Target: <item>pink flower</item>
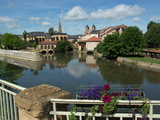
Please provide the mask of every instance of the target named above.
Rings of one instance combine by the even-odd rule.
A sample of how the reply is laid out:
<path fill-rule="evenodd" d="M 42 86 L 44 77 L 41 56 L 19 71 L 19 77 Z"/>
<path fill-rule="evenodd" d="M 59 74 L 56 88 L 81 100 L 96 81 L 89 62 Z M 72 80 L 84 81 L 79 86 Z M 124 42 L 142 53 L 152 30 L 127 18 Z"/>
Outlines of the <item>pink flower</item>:
<path fill-rule="evenodd" d="M 103 89 L 105 90 L 109 90 L 110 89 L 110 85 L 109 84 L 105 84 L 107 85 L 104 85 Z"/>
<path fill-rule="evenodd" d="M 103 111 L 103 106 L 102 104 L 99 108 L 100 111 Z"/>
<path fill-rule="evenodd" d="M 105 94 L 102 98 L 103 102 L 110 102 L 111 98 L 110 96 L 106 95 Z"/>

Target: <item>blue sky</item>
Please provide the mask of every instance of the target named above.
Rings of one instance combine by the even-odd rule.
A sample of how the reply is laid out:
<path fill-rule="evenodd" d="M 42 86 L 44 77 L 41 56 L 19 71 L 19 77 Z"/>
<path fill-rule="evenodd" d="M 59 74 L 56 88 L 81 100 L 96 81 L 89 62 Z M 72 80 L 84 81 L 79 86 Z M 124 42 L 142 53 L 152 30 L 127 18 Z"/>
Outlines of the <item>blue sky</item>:
<path fill-rule="evenodd" d="M 145 34 L 147 25 L 151 21 L 160 22 L 160 0 L 0 0 L 0 34 L 9 33 L 18 34 L 22 34 L 25 29 L 27 32 L 38 31 L 42 31 L 47 32 L 50 27 L 53 27 L 56 31 L 58 28 L 58 22 L 60 18 L 62 25 L 62 30 L 63 32 L 71 35 L 82 34 L 84 33 L 85 26 L 87 25 L 91 28 L 93 24 L 95 25 L 97 30 L 99 30 L 111 26 L 115 26 L 119 25 L 124 24 L 128 26 L 138 26 Z"/>

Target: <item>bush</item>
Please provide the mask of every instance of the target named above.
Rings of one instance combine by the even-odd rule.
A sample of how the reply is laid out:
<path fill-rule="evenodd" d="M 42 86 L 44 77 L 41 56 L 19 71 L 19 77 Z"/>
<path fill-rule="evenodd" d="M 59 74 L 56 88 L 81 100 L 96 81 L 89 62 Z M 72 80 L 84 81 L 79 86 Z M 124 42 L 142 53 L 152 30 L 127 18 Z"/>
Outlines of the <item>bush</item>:
<path fill-rule="evenodd" d="M 62 40 L 64 41 L 59 41 L 57 44 L 56 48 L 54 50 L 56 53 L 65 52 L 73 50 L 72 49 L 69 41 L 67 40 Z"/>

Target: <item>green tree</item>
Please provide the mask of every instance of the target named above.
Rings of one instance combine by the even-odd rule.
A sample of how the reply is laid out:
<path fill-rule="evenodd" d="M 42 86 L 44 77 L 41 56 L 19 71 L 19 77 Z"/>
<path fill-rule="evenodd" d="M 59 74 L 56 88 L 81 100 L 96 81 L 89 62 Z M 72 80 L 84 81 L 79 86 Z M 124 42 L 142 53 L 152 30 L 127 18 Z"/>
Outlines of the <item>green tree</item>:
<path fill-rule="evenodd" d="M 152 25 L 157 23 L 154 23 L 156 22 L 151 21 L 150 22 L 147 26 L 147 30 L 149 30 Z"/>
<path fill-rule="evenodd" d="M 24 40 L 26 41 L 27 35 L 27 31 L 24 30 L 23 35 Z"/>
<path fill-rule="evenodd" d="M 50 35 L 54 35 L 55 31 L 54 33 L 54 28 L 49 28 L 48 31 L 49 36 Z"/>
<path fill-rule="evenodd" d="M 73 43 L 76 43 L 77 41 L 77 39 L 75 39 L 74 38 Z"/>
<path fill-rule="evenodd" d="M 16 37 L 13 41 L 12 46 L 14 49 L 21 49 L 23 47 L 21 46 L 23 41 L 17 37 L 17 39 Z"/>
<path fill-rule="evenodd" d="M 28 42 L 26 41 L 22 41 L 20 48 L 21 49 L 26 49 L 28 44 Z"/>
<path fill-rule="evenodd" d="M 62 52 L 66 52 L 71 50 L 71 45 L 69 41 L 68 40 L 64 40 L 62 41 L 58 41 L 58 42 L 55 49 L 54 48 L 55 52 L 59 53 Z"/>
<path fill-rule="evenodd" d="M 4 47 L 6 49 L 19 49 L 21 45 L 22 41 L 18 36 L 10 34 L 11 33 L 5 33 L 2 37 L 1 43 Z"/>
<path fill-rule="evenodd" d="M 149 28 L 145 35 L 145 38 L 147 42 L 148 47 L 152 48 L 155 47 L 160 47 L 160 23 L 153 23 Z"/>
<path fill-rule="evenodd" d="M 31 44 L 31 47 L 34 47 L 36 50 L 37 44 L 35 42 Z"/>
<path fill-rule="evenodd" d="M 131 27 L 126 28 L 124 32 L 125 33 L 122 33 L 120 37 L 121 45 L 122 45 L 121 48 L 121 54 L 131 53 L 134 54 L 141 51 L 146 45 L 146 43 L 144 39 L 143 33 L 142 32 L 139 28 L 135 26 L 131 26 Z"/>
<path fill-rule="evenodd" d="M 120 53 L 121 44 L 119 38 L 119 34 L 117 33 L 109 35 L 107 35 L 104 39 L 104 41 L 99 44 L 98 43 L 97 50 L 97 51 L 103 54 L 103 57 L 110 58 L 110 59 L 114 58 L 118 58 L 117 57 Z"/>

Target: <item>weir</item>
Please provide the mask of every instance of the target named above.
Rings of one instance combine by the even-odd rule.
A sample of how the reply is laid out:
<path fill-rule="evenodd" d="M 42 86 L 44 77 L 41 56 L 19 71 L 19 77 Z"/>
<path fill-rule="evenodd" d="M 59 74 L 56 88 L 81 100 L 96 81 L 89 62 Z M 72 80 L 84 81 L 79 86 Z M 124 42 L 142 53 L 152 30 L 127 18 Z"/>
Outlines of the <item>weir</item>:
<path fill-rule="evenodd" d="M 20 59 L 30 61 L 43 61 L 43 59 L 41 53 L 37 52 L 22 51 L 18 50 L 10 50 L 0 49 L 0 56 L 6 57 L 9 58 L 7 57 L 11 58 Z"/>

